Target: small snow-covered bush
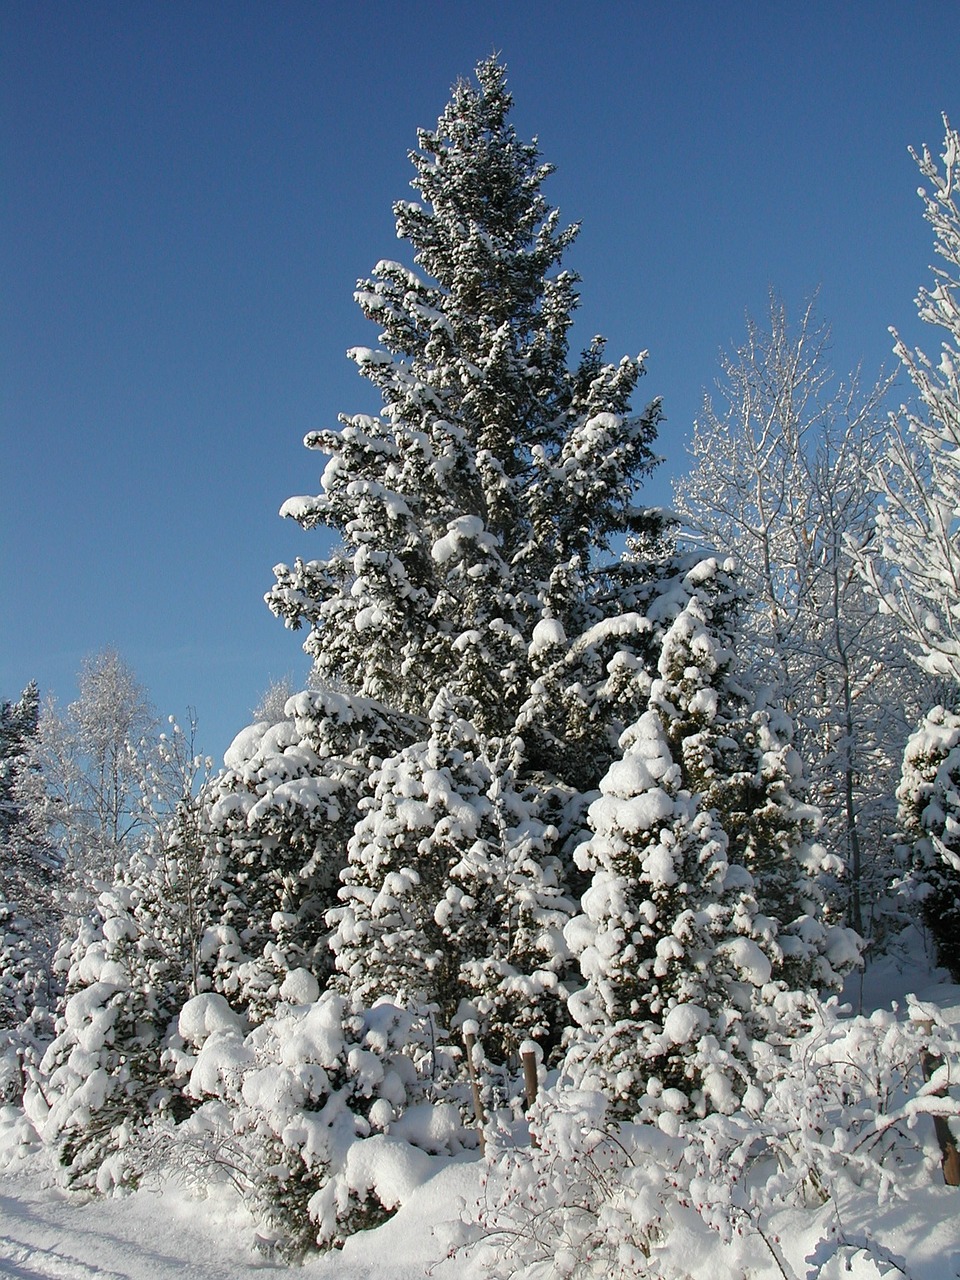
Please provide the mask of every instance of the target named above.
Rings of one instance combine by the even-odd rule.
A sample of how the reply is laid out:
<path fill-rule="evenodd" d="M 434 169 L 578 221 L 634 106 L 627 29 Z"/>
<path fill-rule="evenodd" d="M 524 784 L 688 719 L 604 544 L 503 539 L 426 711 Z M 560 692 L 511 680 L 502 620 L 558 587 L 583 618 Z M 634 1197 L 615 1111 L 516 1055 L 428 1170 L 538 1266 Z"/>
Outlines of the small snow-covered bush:
<path fill-rule="evenodd" d="M 304 969 L 285 978 L 278 1011 L 248 1034 L 223 997 L 209 992 L 186 1003 L 178 1027 L 187 1051 L 178 1054 L 176 1066 L 186 1093 L 201 1104 L 195 1115 L 168 1135 L 181 1162 L 221 1167 L 231 1178 L 275 1237 L 279 1255 L 294 1260 L 313 1247 L 339 1246 L 351 1232 L 373 1226 L 389 1216 L 423 1177 L 431 1154 L 457 1152 L 465 1137 L 454 1101 L 430 1095 L 431 1075 L 450 1074 L 429 1042 L 429 1028 L 386 1000 L 362 1012 L 331 991 L 318 995 L 316 980 Z"/>
<path fill-rule="evenodd" d="M 834 1000 L 820 1007 L 820 1023 L 794 1046 L 789 1059 L 777 1062 L 775 1072 L 766 1087 L 770 1095 L 760 1116 L 768 1145 L 778 1155 L 779 1173 L 767 1186 L 767 1196 L 772 1200 L 794 1201 L 811 1196 L 825 1202 L 842 1179 L 874 1188 L 879 1200 L 898 1193 L 917 1177 L 928 1179 L 939 1157 L 929 1123 L 918 1129 L 920 1117 L 958 1115 L 960 1100 L 950 1097 L 947 1089 L 960 1083 L 960 1035 L 944 1021 L 937 1007 L 908 997 L 908 1018 L 898 1017 L 895 1010 L 877 1010 L 868 1017 L 845 1018 Z M 923 1063 L 932 1074 L 926 1080 Z"/>
<path fill-rule="evenodd" d="M 911 1000 L 907 1019 L 887 1010 L 852 1019 L 843 1016 L 834 1000 L 820 1006 L 818 1024 L 779 1053 L 759 1044 L 753 1063 L 755 1079 L 737 1111 L 695 1119 L 663 1106 L 656 1124 L 617 1123 L 614 1108 L 601 1093 L 560 1083 L 542 1095 L 531 1124 L 538 1146 L 490 1145 L 483 1198 L 451 1234 L 451 1251 L 466 1249 L 491 1276 L 544 1280 L 646 1276 L 678 1280 L 709 1268 L 716 1280 L 731 1280 L 765 1266 L 789 1276 L 770 1218 L 784 1209 L 816 1208 L 849 1189 L 878 1205 L 935 1176 L 939 1157 L 929 1117 L 960 1115 L 960 1102 L 946 1091 L 960 1080 L 960 1038 L 934 1007 Z M 833 1235 L 811 1257 L 814 1271 L 796 1271 L 817 1280 L 838 1249 Z"/>
<path fill-rule="evenodd" d="M 696 1245 L 713 1242 L 706 1224 L 685 1206 L 679 1187 L 685 1136 L 667 1134 L 655 1126 L 616 1121 L 603 1093 L 561 1086 L 545 1093 L 530 1124 L 536 1145 L 515 1147 L 504 1134 L 500 1143 L 487 1143 L 488 1164 L 480 1200 L 448 1234 L 449 1253 L 467 1252 L 480 1271 L 505 1280 L 572 1280 L 575 1276 L 622 1280 L 639 1275 L 684 1280 L 691 1273 L 680 1265 L 676 1240 L 682 1237 L 684 1255 L 703 1253 Z"/>
<path fill-rule="evenodd" d="M 132 875 L 131 882 L 102 891 L 74 946 L 74 960 L 68 973 L 67 998 L 54 1037 L 24 1098 L 27 1111 L 43 1137 L 56 1151 L 65 1179 L 71 1187 L 107 1192 L 116 1187 L 137 1185 L 142 1172 L 143 1134 L 149 1123 L 173 1101 L 172 1080 L 162 1061 L 166 1039 L 187 985 L 177 955 L 168 950 L 164 932 L 148 928 L 149 878 Z"/>

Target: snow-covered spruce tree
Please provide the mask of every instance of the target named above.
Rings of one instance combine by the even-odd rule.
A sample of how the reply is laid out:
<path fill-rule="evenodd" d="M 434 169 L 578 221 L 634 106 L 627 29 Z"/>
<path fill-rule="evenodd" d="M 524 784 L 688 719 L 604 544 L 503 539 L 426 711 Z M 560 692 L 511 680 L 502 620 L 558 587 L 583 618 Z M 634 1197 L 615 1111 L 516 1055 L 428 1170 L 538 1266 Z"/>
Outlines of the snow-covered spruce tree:
<path fill-rule="evenodd" d="M 199 774 L 210 763 L 192 755 L 191 746 L 175 726 L 174 736 L 161 738 L 160 766 L 168 782 L 178 773 L 182 798 L 172 811 L 153 814 L 153 832 L 136 849 L 115 884 L 102 888 L 92 908 L 85 914 L 73 943 L 63 1012 L 40 1066 L 36 1088 L 27 1091 L 26 1106 L 46 1141 L 56 1150 L 65 1181 L 71 1186 L 104 1191 L 137 1183 L 144 1168 L 146 1131 L 160 1117 L 180 1118 L 195 1105 L 181 1096 L 167 1054 L 182 1004 L 210 986 L 215 947 L 209 944 L 217 921 L 217 860 L 210 855 Z M 153 796 L 166 804 L 168 797 L 157 789 L 163 780 L 157 776 Z"/>
<path fill-rule="evenodd" d="M 353 842 L 336 947 L 345 981 L 356 990 L 384 991 L 383 948 L 361 945 L 357 912 L 380 911 L 404 875 L 404 907 L 421 895 L 409 918 L 432 935 L 420 958 L 435 954 L 443 928 L 433 917 L 449 890 L 481 903 L 490 859 L 523 855 L 541 865 L 505 882 L 511 894 L 537 883 L 560 905 L 583 807 L 565 802 L 596 786 L 650 684 L 638 654 L 650 642 L 651 628 L 637 613 L 608 627 L 623 611 L 623 587 L 636 573 L 623 563 L 615 538 L 659 527 L 659 517 L 634 505 L 635 486 L 652 467 L 659 404 L 633 417 L 629 402 L 643 368 L 641 357 L 608 364 L 600 338 L 569 368 L 567 337 L 577 300 L 574 275 L 560 266 L 577 228 L 563 230 L 540 190 L 551 169 L 511 126 L 504 68 L 491 58 L 476 69 L 477 85 L 459 83 L 435 130 L 419 133 L 413 184 L 421 199 L 395 205 L 398 235 L 411 249 L 412 262 L 382 261 L 356 294 L 364 315 L 381 327 L 380 348 L 357 347 L 349 354 L 383 397 L 380 414 L 344 416 L 340 431 L 317 431 L 305 443 L 329 455 L 319 495 L 290 499 L 282 511 L 308 528 L 325 524 L 343 539 L 328 559 L 280 566 L 268 602 L 290 628 L 309 627 L 306 645 L 320 678 L 339 682 L 407 717 L 372 781 L 362 824 Z M 404 828 L 408 785 L 422 798 L 424 771 L 447 777 L 451 803 L 479 796 L 481 857 L 473 867 L 469 854 L 478 835 L 447 835 L 429 854 L 418 851 L 428 828 Z M 457 950 L 404 986 L 452 1016 L 461 1001 L 478 1002 L 474 943 Z M 509 832 L 531 816 L 541 835 L 512 835 L 506 849 L 489 791 L 498 754 L 509 760 L 505 826 Z M 442 694 L 469 724 L 453 741 L 426 719 Z M 518 967 L 517 984 L 543 967 L 539 940 L 520 965 L 518 950 L 502 961 Z M 495 919 L 521 919 L 520 903 L 490 905 Z M 453 938 L 466 925 L 443 907 Z M 561 855 L 559 885 L 552 859 Z M 386 829 L 397 843 L 387 852 Z"/>
<path fill-rule="evenodd" d="M 185 835 L 196 825 L 193 786 L 199 765 L 189 739 L 175 725 L 172 734 L 154 734 L 155 722 L 141 686 L 117 654 L 109 650 L 86 662 L 79 678 L 80 697 L 61 717 L 50 702 L 43 710 L 15 791 L 23 816 L 14 833 L 23 883 L 8 901 L 21 936 L 29 936 L 29 968 L 19 973 L 20 1009 L 30 1008 L 30 1026 L 22 1022 L 17 1033 L 33 1077 L 42 1056 L 50 1067 L 67 1045 L 94 1034 L 65 1023 L 83 1005 L 115 1046 L 113 1065 L 122 1076 L 126 1060 L 144 1062 L 144 1035 L 153 1044 L 153 991 L 162 985 L 132 971 L 124 956 L 132 945 L 142 958 L 153 948 L 150 964 L 177 968 L 190 931 L 181 919 L 180 893 L 188 889 L 195 873 L 186 869 L 201 856 L 195 832 L 187 854 Z M 48 1096 L 72 1089 L 62 1072 Z M 119 978 L 114 989 L 98 975 L 103 968 Z M 150 1070 L 144 1070 L 144 1091 L 155 1088 Z M 65 988 L 72 1002 L 70 1014 L 64 1004 Z M 184 999 L 185 983 L 172 984 Z M 58 1047 L 46 1052 L 57 1031 Z"/>
<path fill-rule="evenodd" d="M 435 130 L 419 132 L 413 184 L 423 199 L 395 205 L 398 235 L 412 247 L 415 269 L 386 260 L 356 295 L 365 316 L 382 326 L 381 349 L 355 348 L 350 354 L 384 398 L 380 416 L 343 417 L 341 430 L 308 435 L 306 445 L 330 454 L 319 496 L 290 499 L 282 510 L 308 528 L 324 524 L 339 532 L 344 542 L 329 559 L 279 567 L 268 602 L 290 627 L 310 626 L 306 647 L 321 674 L 421 717 L 444 686 L 473 698 L 484 734 L 506 736 L 529 693 L 529 644 L 540 619 L 553 618 L 571 640 L 597 619 L 594 597 L 609 610 L 597 560 L 614 536 L 647 519 L 632 504 L 635 484 L 656 462 L 651 450 L 660 409 L 655 402 L 640 417 L 629 416 L 629 399 L 643 367 L 640 358 L 607 364 L 599 338 L 573 369 L 567 367 L 567 334 L 576 302 L 575 277 L 559 264 L 577 229 L 563 229 L 539 190 L 551 167 L 540 162 L 535 144 L 520 143 L 508 118 L 511 103 L 502 66 L 492 59 L 477 67 L 478 88 L 461 82 Z"/>
<path fill-rule="evenodd" d="M 286 717 L 273 725 L 262 720 L 239 734 L 225 756 L 225 767 L 212 781 L 203 795 L 206 838 L 216 869 L 211 930 L 203 944 L 213 987 L 254 1022 L 259 1022 L 274 1009 L 286 973 L 307 968 L 324 987 L 332 968 L 326 912 L 336 904 L 340 874 L 346 863 L 346 845 L 358 817 L 359 792 L 367 777 L 370 757 L 380 757 L 389 749 L 388 726 L 396 733 L 397 723 L 373 700 L 327 688 L 303 692 L 285 701 Z"/>
<path fill-rule="evenodd" d="M 51 921 L 54 917 L 51 888 L 56 862 L 37 823 L 30 796 L 43 782 L 37 778 L 37 742 L 40 712 L 39 692 L 35 682 L 30 683 L 16 702 L 0 702 L 0 913 L 3 917 L 0 968 L 3 986 L 0 990 L 0 1026 L 9 1027 L 20 1023 L 28 1014 L 46 982 Z"/>
<path fill-rule="evenodd" d="M 901 781 L 898 793 L 900 830 L 906 842 L 902 851 L 907 861 L 901 886 L 911 904 L 917 902 L 936 945 L 937 960 L 960 981 L 960 715 L 941 706 L 931 709 L 908 743 L 904 755 Z"/>
<path fill-rule="evenodd" d="M 53 1003 L 52 958 L 58 935 L 58 913 L 52 896 L 58 867 L 30 798 L 43 786 L 37 775 L 37 741 L 39 718 L 39 694 L 35 681 L 30 683 L 16 702 L 0 702 L 0 1096 L 8 1100 L 21 1095 L 24 1060 L 37 1058 L 40 1047 L 52 1030 Z"/>
<path fill-rule="evenodd" d="M 140 852 L 133 857 L 129 882 L 103 891 L 83 925 L 75 946 L 78 957 L 68 972 L 66 999 L 58 1030 L 41 1063 L 39 1090 L 27 1096 L 27 1110 L 43 1137 L 57 1155 L 66 1184 L 72 1187 L 109 1191 L 113 1186 L 135 1185 L 141 1173 L 139 1140 L 144 1126 L 171 1094 L 164 1090 L 161 1057 L 166 1036 L 182 1002 L 188 997 L 176 957 L 166 950 L 167 937 L 148 928 L 162 922 L 150 908 L 149 887 L 153 866 L 140 865 L 149 855 Z"/>
<path fill-rule="evenodd" d="M 560 889 L 561 864 L 552 851 L 558 839 L 557 827 L 537 817 L 537 795 L 517 788 L 509 747 L 518 755 L 522 744 L 485 743 L 474 727 L 474 708 L 440 693 L 431 710 L 431 736 L 385 761 L 373 776 L 374 795 L 360 804 L 364 814 L 353 836 L 341 898 L 345 904 L 329 917 L 338 925 L 333 944 L 342 985 L 365 1005 L 383 997 L 438 1015 L 441 1026 L 450 1027 L 456 1018 L 478 1020 L 485 1049 L 495 1061 L 517 1060 L 520 1042 L 533 1036 L 546 1046 L 558 1044 L 558 1028 L 565 1019 L 562 977 L 569 958 L 561 932 L 573 908 Z"/>
<path fill-rule="evenodd" d="M 9 834 L 21 819 L 20 808 L 16 794 L 17 778 L 27 764 L 29 742 L 36 737 L 39 720 L 39 691 L 36 682 L 31 681 L 16 702 L 0 701 L 0 843 L 5 847 Z"/>
<path fill-rule="evenodd" d="M 570 1002 L 585 1037 L 570 1050 L 570 1064 L 581 1081 L 603 1090 L 621 1115 L 645 1117 L 735 1109 L 747 1089 L 752 1041 L 787 1035 L 802 1024 L 808 990 L 836 985 L 839 969 L 857 954 L 848 931 L 829 931 L 819 919 L 815 873 L 825 854 L 812 842 L 818 814 L 802 801 L 798 763 L 777 715 L 756 704 L 749 686 L 736 679 L 732 628 L 736 598 L 726 573 L 711 562 L 701 567 L 701 586 L 667 631 L 647 710 L 622 738 L 623 756 L 610 767 L 589 815 L 593 836 L 577 853 L 593 877 L 580 915 L 567 928 L 567 939 L 578 956 L 586 985 Z"/>

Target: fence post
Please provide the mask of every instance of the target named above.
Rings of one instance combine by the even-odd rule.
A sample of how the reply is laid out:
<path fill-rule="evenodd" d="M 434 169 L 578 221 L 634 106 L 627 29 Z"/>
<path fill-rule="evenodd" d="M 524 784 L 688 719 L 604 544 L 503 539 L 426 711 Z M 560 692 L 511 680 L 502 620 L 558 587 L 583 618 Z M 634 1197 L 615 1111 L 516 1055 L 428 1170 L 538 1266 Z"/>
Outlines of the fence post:
<path fill-rule="evenodd" d="M 539 1046 L 533 1040 L 525 1040 L 520 1047 L 520 1053 L 523 1069 L 525 1102 L 526 1110 L 529 1112 L 537 1098 L 538 1088 L 538 1067 L 542 1059 L 542 1052 Z M 539 1148 L 539 1143 L 535 1135 L 531 1134 L 531 1145 Z"/>
<path fill-rule="evenodd" d="M 479 1028 L 476 1022 L 469 1020 L 463 1023 L 463 1034 L 466 1053 L 468 1073 L 471 1085 L 481 1154 L 485 1153 L 485 1144 L 484 1131 L 485 1118 L 474 1056 Z"/>

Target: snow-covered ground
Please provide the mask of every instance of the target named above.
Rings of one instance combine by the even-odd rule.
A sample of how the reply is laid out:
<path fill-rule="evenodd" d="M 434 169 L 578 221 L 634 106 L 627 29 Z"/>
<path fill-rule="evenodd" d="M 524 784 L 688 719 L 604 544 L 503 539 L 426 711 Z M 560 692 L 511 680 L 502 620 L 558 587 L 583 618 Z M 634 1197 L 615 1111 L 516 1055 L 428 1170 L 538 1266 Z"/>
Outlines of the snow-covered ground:
<path fill-rule="evenodd" d="M 243 1207 L 223 1193 L 200 1200 L 192 1199 L 173 1184 L 124 1196 L 79 1201 L 57 1189 L 38 1158 L 0 1176 L 0 1275 L 27 1280 L 248 1280 L 263 1280 L 264 1271 L 286 1270 L 258 1249 L 256 1227 Z M 456 1215 L 457 1198 L 477 1197 L 478 1163 L 437 1162 L 437 1173 L 426 1181 L 402 1212 L 379 1229 L 352 1237 L 343 1251 L 317 1256 L 292 1272 L 308 1280 L 407 1280 L 423 1276 L 445 1251 L 433 1232 L 434 1225 Z M 435 1274 L 450 1277 L 465 1274 L 460 1263 L 445 1263 Z"/>
<path fill-rule="evenodd" d="M 28 1280 L 262 1280 L 263 1272 L 283 1269 L 256 1248 L 256 1228 L 243 1208 L 222 1195 L 194 1201 L 174 1186 L 80 1203 L 55 1188 L 39 1163 L 31 1162 L 0 1177 L 0 1274 Z M 851 1193 L 818 1211 L 785 1213 L 767 1225 L 783 1260 L 778 1264 L 758 1236 L 729 1245 L 698 1232 L 681 1252 L 695 1276 L 792 1280 L 875 1280 L 906 1275 L 912 1280 L 952 1280 L 960 1275 L 960 1191 L 932 1184 L 903 1203 L 893 1203 L 864 1221 L 864 1205 Z M 311 1259 L 297 1272 L 308 1280 L 412 1280 L 415 1276 L 466 1277 L 475 1272 L 468 1257 L 444 1260 L 443 1223 L 457 1216 L 459 1202 L 475 1200 L 479 1192 L 479 1164 L 475 1161 L 441 1163 L 400 1212 L 383 1227 L 351 1237 L 344 1250 Z M 868 1239 L 874 1243 L 871 1258 L 859 1246 Z"/>
<path fill-rule="evenodd" d="M 264 1272 L 280 1273 L 284 1268 L 257 1251 L 255 1226 L 242 1208 L 224 1197 L 191 1200 L 174 1186 L 80 1203 L 55 1189 L 36 1164 L 0 1176 L 0 1275 L 26 1280 L 263 1280 Z M 913 1280 L 952 1280 L 960 1275 L 960 1191 L 935 1184 L 863 1221 L 863 1207 L 852 1194 L 816 1212 L 787 1212 L 767 1225 L 788 1270 L 784 1274 L 758 1236 L 724 1246 L 719 1239 L 697 1233 L 680 1253 L 692 1275 L 717 1280 L 808 1280 L 876 1280 L 906 1276 Z M 380 1228 L 351 1237 L 344 1250 L 311 1259 L 293 1272 L 307 1280 L 408 1280 L 429 1275 L 445 1280 L 477 1275 L 468 1257 L 444 1260 L 443 1222 L 457 1215 L 458 1201 L 477 1198 L 480 1171 L 476 1160 L 442 1164 L 395 1217 Z M 867 1237 L 874 1243 L 873 1256 L 868 1258 L 859 1246 Z"/>

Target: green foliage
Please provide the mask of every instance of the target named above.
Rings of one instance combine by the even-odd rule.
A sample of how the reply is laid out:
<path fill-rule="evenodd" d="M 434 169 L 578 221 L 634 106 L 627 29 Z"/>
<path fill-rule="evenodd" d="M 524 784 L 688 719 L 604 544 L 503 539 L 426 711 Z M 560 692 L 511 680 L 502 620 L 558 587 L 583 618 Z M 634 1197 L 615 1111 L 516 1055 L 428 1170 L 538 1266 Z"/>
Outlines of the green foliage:
<path fill-rule="evenodd" d="M 918 902 L 925 922 L 935 942 L 938 962 L 948 968 L 956 981 L 960 981 L 960 715 L 939 706 L 931 709 L 906 746 L 898 795 L 900 828 L 908 843 L 904 849 L 908 862 L 902 887 L 913 902 Z"/>

